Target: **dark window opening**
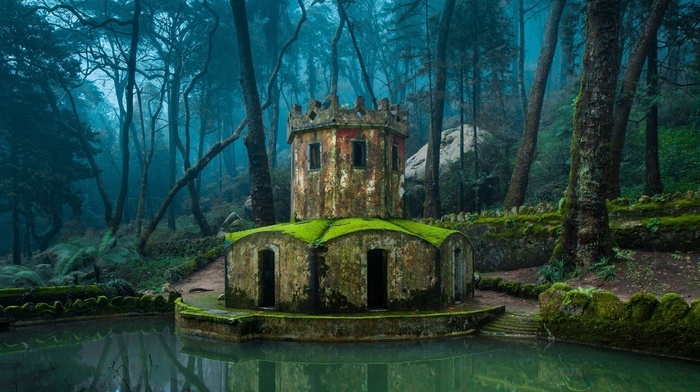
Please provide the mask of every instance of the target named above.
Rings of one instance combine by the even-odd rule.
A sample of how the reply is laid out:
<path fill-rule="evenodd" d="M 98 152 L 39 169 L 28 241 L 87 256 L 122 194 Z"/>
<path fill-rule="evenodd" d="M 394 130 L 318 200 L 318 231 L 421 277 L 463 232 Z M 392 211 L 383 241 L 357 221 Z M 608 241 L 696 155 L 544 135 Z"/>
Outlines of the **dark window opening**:
<path fill-rule="evenodd" d="M 321 162 L 320 143 L 310 143 L 309 146 L 309 169 L 319 169 L 321 166 Z"/>
<path fill-rule="evenodd" d="M 353 166 L 358 167 L 366 167 L 366 141 L 352 141 Z"/>
<path fill-rule="evenodd" d="M 459 248 L 454 250 L 454 265 L 455 269 L 454 278 L 455 301 L 461 301 L 463 296 L 464 286 L 464 264 L 462 258 L 462 252 Z"/>
<path fill-rule="evenodd" d="M 269 250 L 264 250 L 259 253 L 259 266 L 261 277 L 261 288 L 260 307 L 275 307 L 275 255 L 273 251 Z"/>
<path fill-rule="evenodd" d="M 374 249 L 367 252 L 367 305 L 368 309 L 385 309 L 387 306 L 387 254 L 386 250 L 380 249 Z"/>
<path fill-rule="evenodd" d="M 391 147 L 392 167 L 392 171 L 398 172 L 399 170 L 399 152 L 398 145 L 392 143 Z"/>

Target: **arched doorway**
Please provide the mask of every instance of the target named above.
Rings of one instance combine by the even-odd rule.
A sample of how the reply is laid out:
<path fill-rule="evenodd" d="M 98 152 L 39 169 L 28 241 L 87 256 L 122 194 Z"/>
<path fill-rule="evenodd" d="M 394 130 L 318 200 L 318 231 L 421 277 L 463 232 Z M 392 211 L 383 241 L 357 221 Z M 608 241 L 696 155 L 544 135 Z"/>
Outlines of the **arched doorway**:
<path fill-rule="evenodd" d="M 258 256 L 260 280 L 260 286 L 259 307 L 275 307 L 275 253 L 270 250 L 263 250 L 259 252 Z"/>
<path fill-rule="evenodd" d="M 368 309 L 385 309 L 387 306 L 387 252 L 383 249 L 373 249 L 367 252 L 367 305 Z"/>
<path fill-rule="evenodd" d="M 453 251 L 454 278 L 454 301 L 461 301 L 463 296 L 464 286 L 464 266 L 461 249 L 458 248 Z"/>

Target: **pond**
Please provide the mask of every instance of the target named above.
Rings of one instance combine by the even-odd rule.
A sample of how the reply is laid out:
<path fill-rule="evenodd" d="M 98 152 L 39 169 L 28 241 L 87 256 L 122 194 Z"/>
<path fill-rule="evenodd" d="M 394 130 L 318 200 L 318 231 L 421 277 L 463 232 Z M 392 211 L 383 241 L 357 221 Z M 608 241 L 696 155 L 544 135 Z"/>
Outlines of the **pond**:
<path fill-rule="evenodd" d="M 543 341 L 503 339 L 476 337 L 430 341 L 350 344 L 283 342 L 255 342 L 241 344 L 175 336 L 173 319 L 155 317 L 67 323 L 0 332 L 0 391 L 96 390 L 127 391 L 175 390 L 194 391 L 442 391 L 465 390 L 622 391 L 694 391 L 700 383 L 700 363 L 648 356 L 576 345 Z"/>

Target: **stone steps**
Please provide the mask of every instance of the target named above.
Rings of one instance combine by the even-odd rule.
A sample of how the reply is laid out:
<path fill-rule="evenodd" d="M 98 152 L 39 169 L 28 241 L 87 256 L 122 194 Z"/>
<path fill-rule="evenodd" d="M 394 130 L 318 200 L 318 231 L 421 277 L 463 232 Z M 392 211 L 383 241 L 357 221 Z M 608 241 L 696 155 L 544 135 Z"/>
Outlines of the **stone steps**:
<path fill-rule="evenodd" d="M 538 325 L 532 315 L 507 312 L 479 329 L 479 334 L 489 336 L 525 337 L 536 337 L 537 335 Z"/>

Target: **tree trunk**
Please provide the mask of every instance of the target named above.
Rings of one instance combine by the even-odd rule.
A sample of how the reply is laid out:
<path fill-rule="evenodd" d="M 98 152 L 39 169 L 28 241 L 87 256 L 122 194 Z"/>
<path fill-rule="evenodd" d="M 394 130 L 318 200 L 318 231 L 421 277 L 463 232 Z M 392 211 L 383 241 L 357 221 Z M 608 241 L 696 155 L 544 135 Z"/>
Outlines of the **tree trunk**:
<path fill-rule="evenodd" d="M 661 179 L 658 146 L 658 105 L 656 102 L 658 91 L 658 70 L 657 65 L 658 45 L 658 41 L 655 36 L 651 44 L 647 59 L 647 71 L 648 95 L 652 103 L 646 118 L 645 149 L 645 194 L 650 195 L 663 194 L 663 184 Z"/>
<path fill-rule="evenodd" d="M 558 247 L 561 253 L 555 251 L 554 257 L 564 257 L 567 263 L 575 263 L 578 268 L 585 268 L 612 254 L 612 238 L 608 222 L 608 215 L 606 205 L 606 181 L 610 163 L 609 157 L 610 151 L 609 142 L 613 124 L 613 110 L 616 88 L 618 41 L 618 33 L 620 5 L 618 0 L 588 0 L 586 39 L 583 62 L 581 89 L 577 100 L 571 149 L 571 167 L 567 192 L 562 211 L 562 247 Z"/>
<path fill-rule="evenodd" d="M 234 24 L 237 32 L 237 42 L 240 72 L 240 81 L 244 98 L 244 103 L 248 120 L 248 132 L 244 141 L 248 154 L 249 168 L 251 176 L 251 197 L 254 223 L 256 227 L 270 225 L 275 223 L 274 207 L 270 175 L 265 144 L 265 138 L 261 107 L 255 79 L 255 72 L 252 59 L 246 9 L 245 0 L 229 0 L 233 13 Z"/>
<path fill-rule="evenodd" d="M 373 105 L 375 111 L 378 107 L 377 101 L 372 85 L 371 80 L 365 66 L 361 52 L 354 33 L 354 26 L 355 25 L 351 24 L 346 12 L 341 3 L 341 0 L 337 0 L 337 4 L 338 10 L 340 17 L 344 19 L 348 29 L 354 49 L 356 53 L 364 82 Z"/>
<path fill-rule="evenodd" d="M 481 180 L 480 175 L 477 120 L 478 116 L 480 88 L 480 78 L 481 74 L 480 69 L 479 30 L 478 22 L 479 18 L 479 5 L 478 0 L 473 0 L 472 5 L 474 18 L 475 22 L 473 26 L 472 57 L 472 80 L 473 84 L 472 93 L 473 138 L 473 163 L 474 189 L 474 208 L 477 213 L 481 213 L 480 192 L 480 184 Z"/>
<path fill-rule="evenodd" d="M 12 265 L 21 265 L 20 227 L 19 212 L 18 200 L 18 196 L 16 194 L 13 198 L 12 217 Z"/>
<path fill-rule="evenodd" d="M 193 181 L 206 166 L 220 153 L 237 140 L 248 121 L 246 117 L 238 126 L 227 138 L 219 142 L 214 143 L 204 155 L 193 166 L 189 168 L 170 190 L 162 202 L 158 210 L 144 232 L 140 237 L 137 249 L 142 252 L 150 237 L 153 233 L 164 216 L 168 207 L 177 193 L 191 181 Z M 299 32 L 307 18 L 306 10 L 302 0 L 298 0 L 298 2 L 302 15 L 297 24 L 294 34 L 285 43 L 280 51 L 278 59 L 272 74 L 268 82 L 267 90 L 270 90 L 280 68 L 285 51 L 298 39 Z M 268 100 L 260 106 L 260 113 L 270 105 L 270 101 Z M 244 12 L 242 19 L 247 29 L 247 23 Z M 240 8 L 240 3 L 235 6 Z M 262 114 L 259 120 L 262 121 Z"/>
<path fill-rule="evenodd" d="M 520 103 L 522 115 L 526 115 L 528 105 L 524 79 L 525 55 L 525 39 L 524 0 L 519 0 L 518 15 L 518 34 L 519 40 L 517 61 L 518 67 L 517 79 L 519 92 Z M 545 43 L 547 42 L 545 38 Z"/>
<path fill-rule="evenodd" d="M 435 87 L 432 92 L 434 105 L 431 115 L 426 162 L 426 166 L 424 183 L 426 196 L 425 201 L 424 216 L 436 218 L 441 217 L 440 206 L 439 183 L 440 155 L 440 149 L 444 110 L 446 79 L 446 53 L 449 28 L 456 1 L 452 0 L 445 0 L 438 28 L 438 35 L 436 49 L 436 63 L 437 67 L 435 81 Z"/>
<path fill-rule="evenodd" d="M 339 73 L 338 52 L 337 46 L 342 34 L 342 32 L 345 22 L 345 18 L 339 18 L 339 23 L 331 40 L 330 45 L 331 69 L 331 78 L 330 91 L 329 95 L 326 100 L 329 102 L 333 97 L 337 95 L 337 89 Z M 309 97 L 312 99 L 314 97 Z"/>
<path fill-rule="evenodd" d="M 29 218 L 25 213 L 25 224 L 23 237 L 22 244 L 22 252 L 26 260 L 32 260 L 31 235 L 30 226 L 32 224 Z"/>
<path fill-rule="evenodd" d="M 654 0 L 641 32 L 633 47 L 622 81 L 618 100 L 614 110 L 614 126 L 611 141 L 612 162 L 608 178 L 607 195 L 610 200 L 620 196 L 620 168 L 624 146 L 627 127 L 637 82 L 641 74 L 646 57 L 653 40 L 656 36 L 664 14 L 672 0 Z"/>
<path fill-rule="evenodd" d="M 179 137 L 179 113 L 180 85 L 182 70 L 182 61 L 175 60 L 177 63 L 169 81 L 168 102 L 168 187 L 172 188 L 176 182 L 177 176 L 177 140 Z M 172 230 L 176 230 L 176 224 L 177 202 L 168 209 L 168 227 Z"/>
<path fill-rule="evenodd" d="M 275 83 L 270 98 L 272 102 L 270 109 L 270 134 L 268 142 L 269 146 L 269 167 L 273 169 L 277 167 L 277 143 L 279 127 L 279 119 L 280 107 L 279 103 L 280 97 L 280 91 L 278 83 Z"/>
<path fill-rule="evenodd" d="M 37 243 L 39 251 L 43 251 L 47 250 L 52 240 L 58 233 L 62 227 L 63 221 L 61 216 L 62 210 L 62 206 L 52 206 L 50 211 L 51 217 L 50 215 L 51 226 L 46 232 L 42 234 L 38 234 L 33 223 L 30 228 L 31 234 L 34 239 Z"/>
<path fill-rule="evenodd" d="M 522 205 L 525 199 L 529 177 L 529 173 L 536 149 L 541 114 L 545 91 L 557 44 L 559 23 L 566 0 L 553 0 L 546 24 L 543 42 L 539 57 L 535 76 L 530 93 L 529 103 L 526 110 L 524 129 L 509 187 L 504 204 L 506 208 Z"/>
<path fill-rule="evenodd" d="M 120 141 L 122 152 L 122 167 L 120 191 L 117 201 L 115 212 L 109 226 L 112 231 L 116 233 L 120 225 L 123 214 L 128 188 L 129 166 L 129 131 L 133 117 L 133 99 L 135 82 L 136 66 L 136 61 L 139 38 L 139 22 L 141 11 L 141 0 L 135 0 L 133 18 L 131 22 L 131 39 L 127 62 L 127 83 L 125 95 L 126 105 L 126 114 L 121 131 L 120 137 Z"/>

